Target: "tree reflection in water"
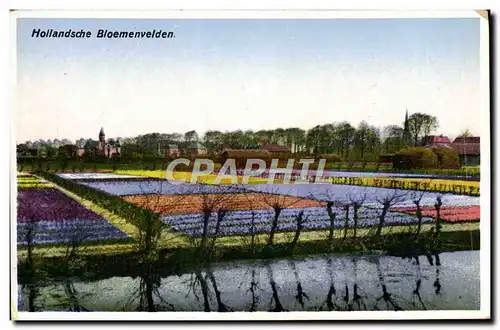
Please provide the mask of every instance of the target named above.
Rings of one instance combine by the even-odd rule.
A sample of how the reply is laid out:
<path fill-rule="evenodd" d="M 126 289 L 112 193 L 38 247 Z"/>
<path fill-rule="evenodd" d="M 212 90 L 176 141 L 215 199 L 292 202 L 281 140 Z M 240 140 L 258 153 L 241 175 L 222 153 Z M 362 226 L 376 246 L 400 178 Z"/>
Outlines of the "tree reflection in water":
<path fill-rule="evenodd" d="M 175 307 L 170 303 L 167 302 L 164 297 L 160 292 L 161 282 L 161 277 L 157 272 L 153 271 L 148 271 L 142 276 L 141 276 L 139 288 L 139 305 L 137 308 L 138 311 L 146 311 L 150 312 L 167 311 L 174 311 Z M 155 304 L 155 297 L 160 302 L 157 304 Z"/>
<path fill-rule="evenodd" d="M 291 267 L 294 274 L 296 285 L 297 295 L 295 296 L 296 302 L 298 302 L 300 306 L 304 309 L 304 299 L 305 297 L 308 301 L 310 299 L 309 298 L 306 293 L 304 293 L 300 279 L 300 277 L 298 273 L 296 268 L 295 261 L 291 260 L 288 262 Z"/>
<path fill-rule="evenodd" d="M 435 289 L 435 294 L 437 295 L 441 293 L 441 289 L 442 287 L 439 278 L 439 273 L 441 264 L 439 256 L 439 254 L 435 254 L 434 256 L 436 260 L 435 265 L 436 263 L 436 279 L 433 285 L 434 285 Z"/>
<path fill-rule="evenodd" d="M 207 271 L 207 275 L 209 278 L 212 284 L 214 290 L 218 308 L 217 311 L 220 312 L 228 312 L 233 310 L 221 301 L 221 293 L 218 288 L 215 277 L 210 267 Z"/>
<path fill-rule="evenodd" d="M 356 259 L 352 259 L 352 260 L 354 271 L 353 270 L 354 275 L 353 294 L 353 303 L 357 304 L 357 309 L 360 310 L 366 309 L 366 305 L 363 300 L 362 298 L 364 298 L 359 294 L 358 279 L 357 275 L 358 273 L 358 260 Z"/>
<path fill-rule="evenodd" d="M 200 285 L 203 297 L 204 309 L 205 313 L 210 311 L 209 296 L 208 286 L 204 276 L 202 275 L 201 270 L 197 269 L 195 272 L 196 279 L 197 280 L 193 282 L 193 292 L 196 292 L 196 284 Z M 199 301 L 199 296 L 196 295 L 196 296 Z"/>
<path fill-rule="evenodd" d="M 51 299 L 55 300 L 55 303 L 48 306 L 44 306 L 44 310 L 50 310 L 76 312 L 83 312 L 87 311 L 92 310 L 92 308 L 88 308 L 83 305 L 82 300 L 89 304 L 93 301 L 90 298 L 95 296 L 96 291 L 92 292 L 88 292 L 82 293 L 78 292 L 75 286 L 74 280 L 68 277 L 61 283 L 64 294 L 50 292 L 49 295 Z"/>
<path fill-rule="evenodd" d="M 28 311 L 31 312 L 35 312 L 37 309 L 36 301 L 39 295 L 39 291 L 38 286 L 36 283 L 31 283 L 24 287 L 27 289 L 28 293 Z"/>
<path fill-rule="evenodd" d="M 272 269 L 270 265 L 270 261 L 265 263 L 265 268 L 266 268 L 272 292 L 272 298 L 269 305 L 270 306 L 268 311 L 271 312 L 282 312 L 286 311 L 282 305 L 278 295 L 278 292 Z M 274 303 L 274 307 L 272 307 L 273 305 L 273 301 Z"/>
<path fill-rule="evenodd" d="M 421 297 L 420 292 L 422 280 L 421 267 L 419 259 L 418 255 L 417 257 L 416 255 L 414 264 L 416 265 L 416 283 L 415 288 L 412 293 L 413 293 L 413 298 L 412 305 L 416 307 L 417 307 L 417 305 L 415 301 L 415 296 L 424 310 L 428 310 L 427 309 Z"/>
<path fill-rule="evenodd" d="M 379 258 L 376 258 L 375 260 L 377 271 L 378 276 L 379 284 L 382 290 L 382 296 L 376 299 L 376 302 L 373 308 L 375 310 L 379 310 L 378 306 L 378 302 L 382 300 L 386 303 L 386 309 L 390 309 L 390 307 L 396 311 L 401 311 L 402 309 L 397 303 L 394 299 L 393 295 L 387 291 L 387 288 L 383 274 L 382 274 L 380 262 Z"/>
<path fill-rule="evenodd" d="M 250 274 L 251 272 L 251 280 L 249 288 L 247 289 L 245 293 L 249 293 L 250 291 L 251 297 L 251 301 L 250 305 L 248 309 L 249 312 L 255 312 L 257 309 L 258 304 L 259 300 L 258 291 L 263 291 L 259 284 L 256 280 L 256 271 L 255 266 L 256 265 L 252 264 Z M 244 282 L 242 282 L 239 287 L 239 288 L 243 288 Z"/>
<path fill-rule="evenodd" d="M 443 290 L 440 280 L 441 261 L 438 254 L 409 258 L 409 264 L 393 270 L 385 262 L 384 258 L 365 258 L 327 257 L 325 269 L 326 273 L 324 286 L 307 286 L 305 291 L 303 285 L 304 275 L 301 271 L 310 271 L 301 267 L 303 261 L 287 260 L 284 267 L 279 263 L 270 260 L 248 264 L 243 273 L 235 272 L 235 278 L 241 278 L 241 282 L 234 287 L 226 281 L 217 281 L 220 276 L 216 268 L 200 268 L 183 276 L 189 278 L 178 286 L 179 292 L 187 292 L 185 300 L 189 302 L 198 301 L 201 305 L 190 310 L 230 312 L 235 310 L 281 312 L 288 310 L 284 306 L 293 305 L 293 310 L 317 310 L 340 311 L 369 310 L 438 309 L 443 306 L 433 306 L 432 296 L 442 294 Z M 95 287 L 84 282 L 79 293 L 74 281 L 82 282 L 79 278 L 69 275 L 62 280 L 53 281 L 40 278 L 35 282 L 29 278 L 23 278 L 22 293 L 26 299 L 20 301 L 26 304 L 19 308 L 33 312 L 39 310 L 62 310 L 78 312 L 96 309 L 95 300 L 103 293 L 102 282 L 96 280 Z M 126 304 L 118 303 L 117 310 L 131 310 L 152 312 L 163 311 L 176 311 L 174 305 L 166 301 L 169 288 L 161 285 L 163 275 L 150 264 L 134 284 L 134 288 Z M 224 301 L 224 292 L 236 292 L 242 292 L 240 299 L 246 299 L 243 303 L 238 302 L 233 307 L 231 301 Z M 269 306 L 263 306 L 261 302 L 267 295 L 259 280 L 260 275 L 269 282 L 270 294 Z M 276 282 L 275 277 L 291 270 L 293 274 L 291 281 L 285 281 L 283 289 Z M 39 299 L 42 286 L 48 285 L 45 300 Z M 317 305 L 308 306 L 319 295 L 323 296 Z M 392 293 L 389 284 L 394 279 L 397 279 Z M 435 278 L 429 279 L 428 273 L 435 271 Z M 285 291 L 293 294 L 283 296 Z M 337 273 L 341 282 L 336 282 Z M 404 273 L 399 273 L 398 269 L 404 269 Z"/>
<path fill-rule="evenodd" d="M 334 302 L 333 296 L 336 296 L 336 290 L 335 287 L 333 276 L 332 258 L 330 256 L 327 260 L 327 265 L 326 269 L 328 273 L 329 277 L 329 288 L 325 302 L 319 306 L 318 310 L 323 310 L 325 303 L 327 307 L 327 311 L 340 310 L 340 308 Z"/>
<path fill-rule="evenodd" d="M 361 295 L 359 294 L 361 290 L 358 284 L 357 276 L 358 270 L 357 265 L 357 261 L 358 260 L 354 259 L 349 260 L 353 267 L 353 270 L 351 274 L 354 280 L 352 287 L 352 299 L 350 296 L 349 289 L 349 285 L 347 282 L 347 277 L 344 283 L 344 288 L 345 292 L 342 297 L 345 307 L 340 310 L 352 311 L 357 310 L 361 310 L 366 309 L 366 305 L 363 300 Z M 344 262 L 342 262 L 343 266 L 343 269 L 347 269 L 347 268 Z"/>
<path fill-rule="evenodd" d="M 136 311 L 156 312 L 163 311 L 174 311 L 175 309 L 174 305 L 166 301 L 164 295 L 160 292 L 161 284 L 161 275 L 150 262 L 148 265 L 144 267 L 144 272 L 139 278 L 138 285 L 135 285 L 136 288 L 129 297 L 125 303 L 119 305 L 122 310 L 129 310 L 131 306 Z M 159 302 L 155 304 L 155 298 Z"/>

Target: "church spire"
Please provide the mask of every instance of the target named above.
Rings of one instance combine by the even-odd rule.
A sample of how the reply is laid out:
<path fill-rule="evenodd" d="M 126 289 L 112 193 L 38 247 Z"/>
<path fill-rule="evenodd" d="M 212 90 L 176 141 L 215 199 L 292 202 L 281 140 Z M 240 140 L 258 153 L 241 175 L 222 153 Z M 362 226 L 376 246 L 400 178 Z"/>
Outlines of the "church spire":
<path fill-rule="evenodd" d="M 408 109 L 406 106 L 406 111 L 404 125 L 404 132 L 403 130 L 404 137 L 403 135 L 405 143 L 408 144 L 410 139 L 409 125 L 408 120 Z"/>

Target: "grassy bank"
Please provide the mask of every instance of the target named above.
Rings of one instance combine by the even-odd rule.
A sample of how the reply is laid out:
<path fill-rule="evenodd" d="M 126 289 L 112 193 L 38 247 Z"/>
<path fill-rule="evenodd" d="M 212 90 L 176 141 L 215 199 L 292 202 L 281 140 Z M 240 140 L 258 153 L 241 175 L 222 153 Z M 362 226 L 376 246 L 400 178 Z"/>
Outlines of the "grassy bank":
<path fill-rule="evenodd" d="M 87 244 L 80 249 L 79 254 L 83 256 L 108 255 L 126 255 L 130 253 L 134 253 L 137 249 L 137 244 L 134 242 L 106 242 L 106 244 L 100 244 L 93 242 L 91 244 Z M 158 250 L 192 249 L 192 245 L 187 237 L 180 234 L 171 232 L 169 229 L 164 229 L 163 233 L 158 245 Z M 215 246 L 222 249 L 243 249 L 251 244 L 251 236 L 247 235 L 235 235 L 217 238 Z M 66 256 L 67 251 L 67 247 L 63 245 L 40 245 L 34 247 L 33 253 L 40 258 L 49 258 Z M 467 223 L 442 223 L 442 233 L 467 232 L 479 231 L 479 222 L 471 222 Z M 330 231 L 326 230 L 306 231 L 302 232 L 299 239 L 299 243 L 304 243 L 326 241 Z M 385 226 L 382 230 L 382 236 L 400 235 L 412 230 L 414 226 Z M 276 245 L 289 244 L 293 238 L 294 232 L 279 232 L 275 234 L 274 241 Z M 357 231 L 357 237 L 365 239 L 373 236 L 375 228 L 359 228 Z M 264 244 L 269 236 L 268 234 L 259 234 L 254 237 L 255 245 Z M 422 235 L 431 232 L 435 226 L 434 224 L 422 224 Z M 26 255 L 26 247 L 18 247 L 18 256 L 23 259 Z M 336 229 L 334 232 L 334 237 L 339 240 L 343 234 L 343 229 Z M 352 234 L 352 229 L 348 229 L 348 239 Z"/>
<path fill-rule="evenodd" d="M 364 236 L 355 238 L 337 239 L 330 242 L 326 240 L 317 240 L 301 241 L 294 245 L 288 242 L 279 243 L 269 246 L 262 244 L 252 246 L 218 246 L 210 255 L 200 254 L 199 250 L 190 247 L 159 250 L 158 257 L 153 264 L 144 264 L 140 255 L 133 251 L 123 252 L 119 254 L 98 254 L 80 255 L 77 262 L 72 265 L 71 274 L 67 274 L 67 259 L 63 256 L 55 256 L 39 259 L 37 263 L 38 271 L 48 278 L 56 278 L 70 275 L 85 279 L 94 280 L 116 276 L 129 276 L 134 277 L 143 275 L 147 271 L 153 269 L 160 275 L 179 274 L 214 262 L 256 259 L 287 258 L 310 255 L 325 254 L 387 254 L 401 256 L 409 256 L 466 250 L 478 250 L 480 246 L 480 235 L 479 230 L 456 230 L 441 233 L 439 239 L 435 239 L 429 234 L 424 234 L 415 239 L 414 235 L 407 233 L 397 233 L 386 235 L 379 239 L 372 236 Z M 19 276 L 21 284 L 26 281 L 27 271 L 24 259 L 19 260 Z"/>

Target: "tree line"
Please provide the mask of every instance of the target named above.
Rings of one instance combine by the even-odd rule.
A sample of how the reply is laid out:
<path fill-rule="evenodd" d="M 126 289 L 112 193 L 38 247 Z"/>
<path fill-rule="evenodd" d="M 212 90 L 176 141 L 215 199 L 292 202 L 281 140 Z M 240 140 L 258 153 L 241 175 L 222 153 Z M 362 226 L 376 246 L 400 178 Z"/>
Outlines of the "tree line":
<path fill-rule="evenodd" d="M 414 113 L 406 119 L 403 125 L 390 125 L 380 128 L 363 121 L 356 126 L 346 121 L 317 125 L 308 130 L 297 127 L 279 128 L 255 131 L 251 130 L 220 131 L 216 130 L 208 130 L 202 136 L 194 130 L 183 133 L 152 133 L 131 137 L 108 139 L 106 143 L 121 147 L 121 153 L 123 157 L 137 158 L 150 157 L 163 157 L 174 145 L 181 153 L 186 152 L 197 143 L 201 143 L 209 154 L 217 154 L 227 148 L 236 149 L 251 149 L 263 144 L 276 144 L 288 146 L 292 154 L 303 155 L 336 154 L 345 160 L 366 161 L 378 161 L 381 154 L 392 154 L 406 147 L 417 146 L 421 144 L 422 138 L 439 128 L 438 118 L 424 113 Z M 28 141 L 17 146 L 25 148 L 45 148 L 49 154 L 54 154 L 59 146 L 72 143 L 68 139 L 59 140 L 48 140 Z M 77 148 L 91 149 L 97 145 L 97 140 L 81 138 L 74 142 Z"/>

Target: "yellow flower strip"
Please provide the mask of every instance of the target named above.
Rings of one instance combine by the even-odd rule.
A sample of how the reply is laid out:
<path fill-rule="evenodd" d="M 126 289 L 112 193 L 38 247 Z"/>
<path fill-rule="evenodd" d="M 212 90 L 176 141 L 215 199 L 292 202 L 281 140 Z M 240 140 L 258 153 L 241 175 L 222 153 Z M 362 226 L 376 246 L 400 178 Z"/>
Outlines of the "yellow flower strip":
<path fill-rule="evenodd" d="M 397 189 L 402 189 L 421 190 L 447 192 L 460 194 L 464 194 L 478 196 L 479 192 L 480 182 L 476 181 L 453 180 L 435 179 L 407 178 L 385 178 L 357 177 L 355 178 L 332 178 L 329 182 L 340 184 L 347 184 L 356 185 L 377 187 Z"/>

